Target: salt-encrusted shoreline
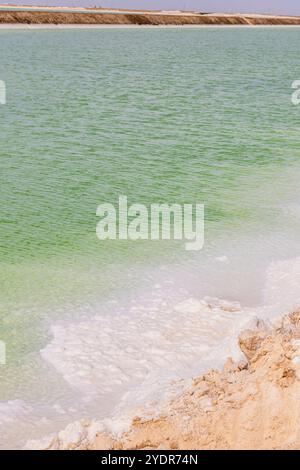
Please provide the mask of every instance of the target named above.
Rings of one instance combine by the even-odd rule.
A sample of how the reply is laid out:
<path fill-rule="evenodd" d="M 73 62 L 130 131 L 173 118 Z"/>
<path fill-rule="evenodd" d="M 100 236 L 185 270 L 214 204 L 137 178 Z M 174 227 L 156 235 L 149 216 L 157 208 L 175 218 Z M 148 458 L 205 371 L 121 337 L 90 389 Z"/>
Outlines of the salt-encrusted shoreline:
<path fill-rule="evenodd" d="M 104 449 L 284 449 L 300 449 L 300 309 L 271 323 L 257 320 L 251 329 L 242 332 L 239 336 L 239 345 L 245 359 L 235 364 L 229 357 L 222 371 L 212 370 L 193 380 L 193 385 L 171 401 L 157 414 L 142 413 L 134 418 L 129 430 L 120 435 L 106 431 L 104 422 L 84 421 L 71 424 L 63 431 L 39 441 L 28 442 L 26 449 L 62 450 L 67 449 L 99 450 Z"/>
<path fill-rule="evenodd" d="M 148 25 L 128 24 L 130 25 L 122 24 L 50 24 L 37 24 L 15 23 L 8 23 L 6 24 L 0 23 L 0 30 L 68 30 L 72 29 L 87 30 L 112 29 L 123 29 L 127 30 L 142 29 L 184 29 L 225 28 L 235 29 L 240 28 L 246 29 L 269 28 L 300 28 L 300 21 L 299 24 L 295 24 L 287 25 L 283 24 L 267 25 L 207 25 L 203 24 L 195 25 L 190 24 L 180 25 Z"/>

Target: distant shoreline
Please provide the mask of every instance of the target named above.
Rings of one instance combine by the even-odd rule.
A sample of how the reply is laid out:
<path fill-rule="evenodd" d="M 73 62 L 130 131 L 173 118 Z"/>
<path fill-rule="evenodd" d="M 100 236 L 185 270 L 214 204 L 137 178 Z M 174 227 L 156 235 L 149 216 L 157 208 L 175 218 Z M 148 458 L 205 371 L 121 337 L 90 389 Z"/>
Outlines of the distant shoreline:
<path fill-rule="evenodd" d="M 94 9 L 90 9 L 71 7 L 38 7 L 6 5 L 0 5 L 0 28 L 4 25 L 45 25 L 49 26 L 53 25 L 90 26 L 108 25 L 119 26 L 270 26 L 300 26 L 300 17 L 286 16 L 243 14 L 208 13 L 173 11 L 147 11 L 125 10 Z"/>
<path fill-rule="evenodd" d="M 231 29 L 237 29 L 244 28 L 242 29 L 283 28 L 299 28 L 300 24 L 292 25 L 218 25 L 192 25 L 187 24 L 183 25 L 158 25 L 118 24 L 41 24 L 10 23 L 4 24 L 0 22 L 0 31 L 17 30 L 70 30 L 74 29 L 83 30 L 108 30 L 113 29 L 124 30 L 143 30 L 147 29 L 151 30 L 168 29 L 194 29 L 192 30 L 209 28 L 212 29 L 222 28 Z"/>

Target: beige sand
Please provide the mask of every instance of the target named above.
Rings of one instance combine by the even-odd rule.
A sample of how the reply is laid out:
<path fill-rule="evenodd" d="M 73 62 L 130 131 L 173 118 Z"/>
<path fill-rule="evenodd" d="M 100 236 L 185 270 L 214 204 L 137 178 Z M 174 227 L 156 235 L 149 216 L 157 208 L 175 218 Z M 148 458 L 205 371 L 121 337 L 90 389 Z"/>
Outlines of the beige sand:
<path fill-rule="evenodd" d="M 70 24 L 75 25 L 81 24 L 90 25 L 103 24 L 126 25 L 231 25 L 300 25 L 300 17 L 244 14 L 227 14 L 221 13 L 207 14 L 203 14 L 195 12 L 169 11 L 152 11 L 93 9 L 58 7 L 26 7 L 27 11 L 15 9 L 14 11 L 5 11 L 5 6 L 0 6 L 0 24 Z"/>

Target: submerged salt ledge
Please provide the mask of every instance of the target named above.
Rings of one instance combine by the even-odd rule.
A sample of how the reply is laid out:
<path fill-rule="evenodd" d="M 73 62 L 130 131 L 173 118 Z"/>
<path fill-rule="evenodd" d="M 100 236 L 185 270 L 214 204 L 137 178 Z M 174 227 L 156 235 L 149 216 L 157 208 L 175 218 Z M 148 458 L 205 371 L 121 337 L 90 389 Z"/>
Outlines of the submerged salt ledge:
<path fill-rule="evenodd" d="M 42 357 L 56 368 L 72 386 L 89 396 L 110 393 L 124 387 L 126 392 L 135 385 L 150 384 L 154 381 L 167 382 L 174 378 L 180 378 L 188 376 L 206 367 L 212 367 L 223 361 L 224 357 L 230 355 L 235 357 L 238 352 L 235 346 L 236 335 L 250 320 L 258 315 L 263 318 L 279 315 L 285 310 L 290 310 L 300 304 L 300 296 L 297 292 L 300 278 L 300 258 L 272 264 L 268 269 L 265 290 L 265 303 L 256 309 L 243 307 L 237 302 L 206 297 L 201 300 L 190 298 L 174 305 L 159 300 L 150 306 L 136 305 L 132 306 L 127 313 L 108 315 L 98 315 L 93 318 L 71 323 L 61 322 L 52 326 L 53 339 L 48 346 L 41 351 Z"/>
<path fill-rule="evenodd" d="M 193 380 L 192 384 L 165 406 L 158 415 L 149 415 L 137 414 L 133 420 L 129 430 L 118 436 L 106 430 L 101 422 L 89 421 L 78 421 L 68 425 L 66 429 L 40 442 L 31 441 L 27 446 L 28 449 L 68 450 L 119 450 L 129 449 L 133 450 L 148 449 L 178 450 L 197 449 L 208 450 L 275 449 L 300 449 L 299 426 L 299 400 L 300 378 L 299 359 L 300 309 L 280 318 L 275 327 L 261 320 L 256 321 L 251 329 L 245 330 L 240 334 L 238 340 L 240 348 L 244 355 L 244 360 L 237 363 L 228 358 L 221 371 L 211 370 Z"/>
<path fill-rule="evenodd" d="M 51 329 L 53 339 L 41 352 L 43 359 L 53 366 L 71 387 L 76 398 L 77 416 L 81 416 L 80 412 L 81 406 L 87 405 L 89 416 L 97 419 L 97 431 L 99 431 L 99 418 L 104 431 L 119 435 L 129 427 L 133 417 L 138 412 L 153 414 L 153 409 L 157 412 L 170 397 L 176 395 L 189 384 L 192 378 L 211 368 L 222 367 L 226 358 L 230 356 L 237 360 L 242 357 L 236 340 L 240 331 L 254 324 L 257 317 L 275 321 L 278 316 L 293 309 L 299 301 L 298 289 L 300 278 L 300 258 L 272 264 L 267 271 L 263 304 L 256 308 L 245 308 L 237 302 L 206 297 L 202 299 L 190 298 L 173 304 L 169 300 L 164 301 L 153 293 L 153 302 L 150 307 L 135 303 L 125 312 L 99 315 L 70 322 L 56 322 Z M 4 403 L 5 414 L 0 412 L 0 419 L 4 426 L 8 415 L 16 423 L 18 419 L 26 421 L 28 416 L 34 416 L 34 410 L 28 410 L 26 403 L 22 403 L 22 407 L 17 414 L 10 405 Z M 154 286 L 155 291 L 161 291 L 161 286 Z M 40 421 L 41 434 L 46 434 Z M 25 409 L 28 414 L 20 416 Z M 47 447 L 44 441 L 43 448 Z"/>
<path fill-rule="evenodd" d="M 28 405 L 22 400 L 14 400 L 3 403 L 0 402 L 0 424 L 8 424 L 12 423 L 16 420 L 21 420 L 25 419 L 28 414 L 32 412 L 32 407 Z"/>
<path fill-rule="evenodd" d="M 267 272 L 263 305 L 256 308 L 244 308 L 237 302 L 232 302 L 207 297 L 201 300 L 190 298 L 174 305 L 156 303 L 150 308 L 139 306 L 132 307 L 128 313 L 120 316 L 99 316 L 79 322 L 55 324 L 52 328 L 53 340 L 41 353 L 44 359 L 51 363 L 64 377 L 67 382 L 89 400 L 97 399 L 98 409 L 105 406 L 105 400 L 116 398 L 113 416 L 122 413 L 123 421 L 107 420 L 106 425 L 118 433 L 123 431 L 129 424 L 135 410 L 148 403 L 154 402 L 161 403 L 169 397 L 172 390 L 180 390 L 170 386 L 173 381 L 182 386 L 180 379 L 188 379 L 212 367 L 221 367 L 225 358 L 230 356 L 237 361 L 241 356 L 236 339 L 240 331 L 253 323 L 257 317 L 275 320 L 277 316 L 299 304 L 298 286 L 300 279 L 300 258 L 271 264 Z"/>
<path fill-rule="evenodd" d="M 212 305 L 203 300 L 189 299 L 172 307 L 148 310 L 141 307 L 134 307 L 124 316 L 97 316 L 93 319 L 66 324 L 62 323 L 52 327 L 53 340 L 41 353 L 43 358 L 53 365 L 73 387 L 91 399 L 95 396 L 111 396 L 121 390 L 128 395 L 124 401 L 130 401 L 130 392 L 138 387 L 139 400 L 156 395 L 157 383 L 165 390 L 172 379 L 187 378 L 198 371 L 202 363 L 204 368 L 222 360 L 225 355 L 236 355 L 236 349 L 230 340 L 252 315 L 241 314 L 241 309 L 237 310 L 237 305 L 219 301 L 219 305 Z M 132 404 L 136 403 L 136 397 L 132 398 Z"/>

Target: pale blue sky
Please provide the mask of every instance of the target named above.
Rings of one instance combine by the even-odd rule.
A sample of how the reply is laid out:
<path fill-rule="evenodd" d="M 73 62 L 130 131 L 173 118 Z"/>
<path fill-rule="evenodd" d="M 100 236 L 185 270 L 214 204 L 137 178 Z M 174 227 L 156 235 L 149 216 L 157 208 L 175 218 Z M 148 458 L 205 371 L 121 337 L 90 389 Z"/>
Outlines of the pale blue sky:
<path fill-rule="evenodd" d="M 60 5 L 89 6 L 94 6 L 94 5 L 106 7 L 127 8 L 162 9 L 182 9 L 202 11 L 246 12 L 253 13 L 293 14 L 300 15 L 300 0 L 5 0 L 17 4 Z"/>

